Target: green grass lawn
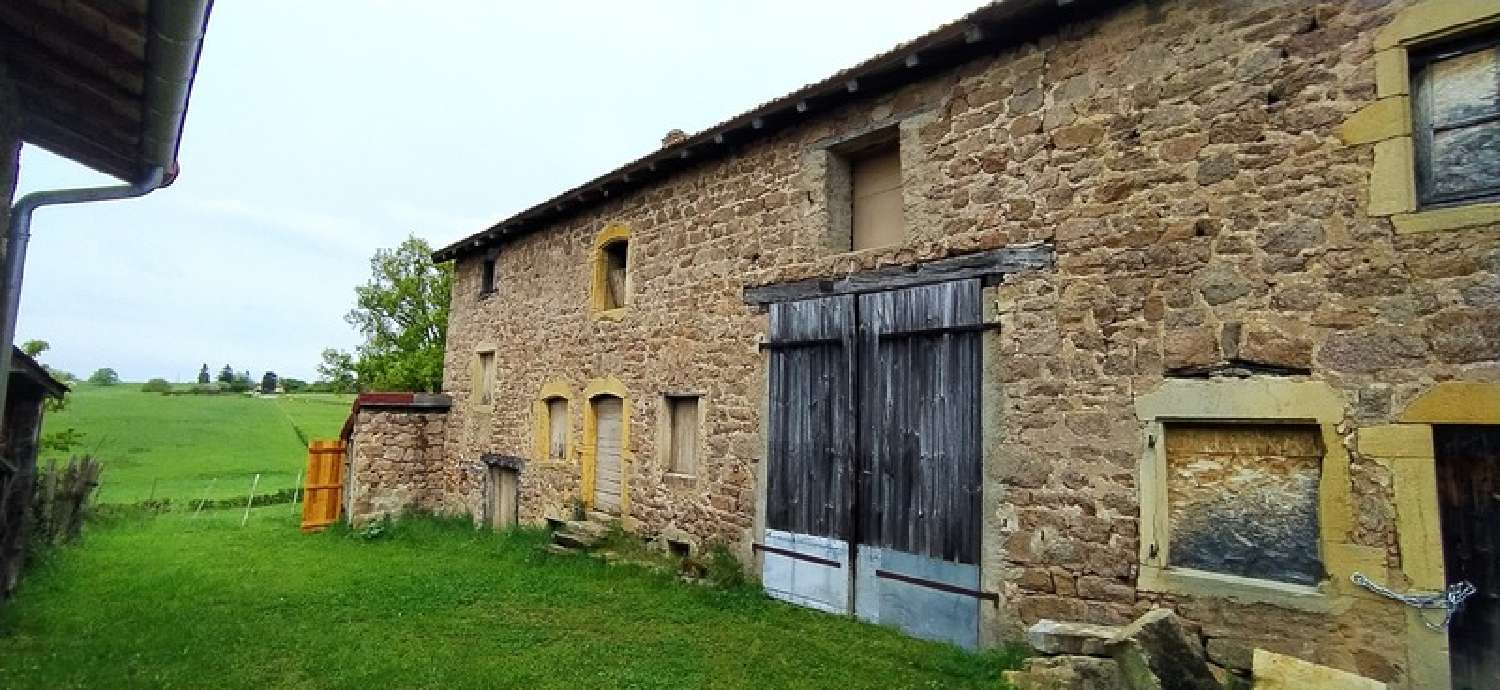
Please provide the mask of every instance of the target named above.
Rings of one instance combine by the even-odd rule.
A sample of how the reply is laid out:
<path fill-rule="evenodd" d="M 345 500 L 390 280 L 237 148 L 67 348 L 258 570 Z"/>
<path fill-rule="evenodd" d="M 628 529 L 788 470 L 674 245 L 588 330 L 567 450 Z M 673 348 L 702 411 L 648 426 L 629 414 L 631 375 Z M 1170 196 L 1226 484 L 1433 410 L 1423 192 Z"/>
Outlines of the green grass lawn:
<path fill-rule="evenodd" d="M 335 438 L 349 408 L 351 396 L 303 395 L 257 398 L 240 395 L 165 395 L 141 392 L 137 383 L 111 386 L 75 385 L 65 410 L 46 415 L 44 433 L 73 427 L 84 434 L 82 448 L 70 451 L 74 454 L 93 453 L 105 466 L 98 500 L 107 503 L 133 503 L 153 496 L 183 502 L 202 497 L 212 484 L 211 498 L 247 496 L 254 474 L 261 473 L 258 494 L 291 487 L 306 463 L 305 447 L 299 432 L 313 438 Z M 63 454 L 43 453 L 43 461 Z"/>
<path fill-rule="evenodd" d="M 327 688 L 864 687 L 998 687 L 999 670 L 1014 661 L 999 653 L 974 655 L 946 645 L 909 639 L 891 630 L 773 602 L 753 588 L 718 590 L 682 584 L 666 575 L 540 551 L 542 534 L 475 532 L 465 521 L 407 520 L 374 541 L 341 532 L 313 535 L 298 534 L 289 505 L 256 508 L 248 528 L 239 528 L 241 510 L 207 511 L 196 519 L 183 511 L 93 528 L 82 545 L 58 551 L 29 574 L 18 596 L 0 614 L 0 688 L 109 687 Z"/>

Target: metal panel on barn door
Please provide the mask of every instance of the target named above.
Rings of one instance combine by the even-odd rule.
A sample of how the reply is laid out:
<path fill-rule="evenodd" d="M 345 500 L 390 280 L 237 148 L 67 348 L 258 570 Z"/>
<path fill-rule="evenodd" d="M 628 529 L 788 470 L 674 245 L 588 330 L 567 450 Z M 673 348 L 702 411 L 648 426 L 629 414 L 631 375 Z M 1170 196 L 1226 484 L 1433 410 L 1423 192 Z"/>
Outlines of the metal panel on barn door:
<path fill-rule="evenodd" d="M 848 537 L 852 510 L 852 461 L 854 449 L 854 298 L 842 295 L 770 306 L 769 435 L 765 537 L 760 549 L 763 559 L 762 583 L 771 596 L 805 606 L 844 614 L 850 610 Z"/>
<path fill-rule="evenodd" d="M 977 648 L 981 594 L 978 563 L 980 496 L 980 400 L 982 319 L 980 281 L 967 280 L 859 296 L 860 469 L 857 499 L 856 614 L 864 619 L 901 628 L 914 636 L 948 641 L 969 648 Z"/>

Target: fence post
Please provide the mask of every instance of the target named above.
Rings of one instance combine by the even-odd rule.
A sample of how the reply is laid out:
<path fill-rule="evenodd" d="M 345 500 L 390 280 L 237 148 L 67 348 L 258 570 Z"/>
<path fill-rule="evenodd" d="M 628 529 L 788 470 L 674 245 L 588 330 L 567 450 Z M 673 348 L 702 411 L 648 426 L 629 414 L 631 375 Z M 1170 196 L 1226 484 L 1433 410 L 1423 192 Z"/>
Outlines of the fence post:
<path fill-rule="evenodd" d="M 196 510 L 194 511 L 193 518 L 197 518 L 204 506 L 212 489 L 216 483 L 217 478 L 213 478 L 208 486 L 205 490 L 205 492 Z"/>
<path fill-rule="evenodd" d="M 255 493 L 261 475 L 258 472 L 254 477 L 247 502 L 247 505 L 242 520 L 241 527 L 243 527 L 247 524 Z"/>
<path fill-rule="evenodd" d="M 299 515 L 298 504 L 298 499 L 302 482 L 303 471 L 299 469 L 294 485 L 294 494 L 292 503 L 294 516 Z"/>

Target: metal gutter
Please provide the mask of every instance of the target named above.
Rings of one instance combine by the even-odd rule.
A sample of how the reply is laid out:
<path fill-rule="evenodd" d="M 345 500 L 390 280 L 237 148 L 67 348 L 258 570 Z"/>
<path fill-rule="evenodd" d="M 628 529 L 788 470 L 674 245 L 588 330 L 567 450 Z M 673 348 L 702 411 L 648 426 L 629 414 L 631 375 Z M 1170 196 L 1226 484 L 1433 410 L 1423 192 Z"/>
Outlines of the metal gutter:
<path fill-rule="evenodd" d="M 143 196 L 169 183 L 176 174 L 176 157 L 212 0 L 158 0 L 151 4 L 148 25 L 150 33 L 147 39 L 147 80 L 143 105 L 142 159 L 143 167 L 141 179 L 124 185 L 41 191 L 25 195 L 12 206 L 6 235 L 3 289 L 0 318 L 0 343 L 8 348 L 5 356 L 0 356 L 0 412 L 5 409 L 12 363 L 9 347 L 14 340 L 33 213 L 41 207 L 123 199 Z"/>

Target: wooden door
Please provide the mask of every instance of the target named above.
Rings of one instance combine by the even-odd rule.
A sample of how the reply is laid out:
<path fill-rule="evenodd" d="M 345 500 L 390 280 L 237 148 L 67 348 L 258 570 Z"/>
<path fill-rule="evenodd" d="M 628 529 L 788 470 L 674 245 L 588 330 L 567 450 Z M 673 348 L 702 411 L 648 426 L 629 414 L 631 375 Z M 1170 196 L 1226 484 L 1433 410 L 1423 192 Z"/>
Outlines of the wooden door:
<path fill-rule="evenodd" d="M 1467 580 L 1477 588 L 1477 594 L 1469 599 L 1448 630 L 1453 689 L 1500 688 L 1500 426 L 1436 426 L 1434 432 L 1438 488 L 1445 566 L 1448 584 Z"/>
<path fill-rule="evenodd" d="M 977 648 L 980 598 L 978 558 L 980 509 L 980 406 L 982 314 L 978 279 L 862 295 L 859 302 L 859 477 L 856 518 L 857 551 L 855 607 L 860 618 L 900 628 L 919 637 L 945 640 L 969 648 Z"/>
<path fill-rule="evenodd" d="M 489 499 L 487 509 L 491 529 L 504 530 L 514 527 L 518 521 L 519 482 L 517 470 L 511 467 L 492 465 L 488 468 L 488 487 Z"/>
<path fill-rule="evenodd" d="M 761 578 L 770 596 L 829 612 L 850 612 L 849 536 L 852 513 L 852 475 L 855 425 L 853 385 L 854 341 L 854 298 L 834 297 L 774 305 L 770 308 L 768 453 L 766 517 Z"/>
<path fill-rule="evenodd" d="M 595 424 L 594 485 L 593 508 L 612 514 L 620 514 L 623 478 L 621 463 L 622 449 L 622 421 L 623 403 L 621 399 L 613 396 L 602 396 L 592 400 Z"/>

